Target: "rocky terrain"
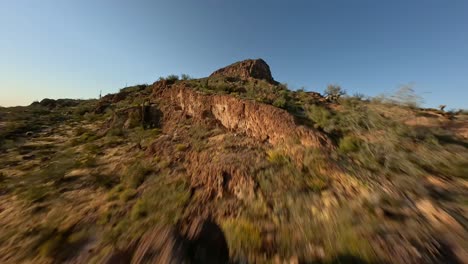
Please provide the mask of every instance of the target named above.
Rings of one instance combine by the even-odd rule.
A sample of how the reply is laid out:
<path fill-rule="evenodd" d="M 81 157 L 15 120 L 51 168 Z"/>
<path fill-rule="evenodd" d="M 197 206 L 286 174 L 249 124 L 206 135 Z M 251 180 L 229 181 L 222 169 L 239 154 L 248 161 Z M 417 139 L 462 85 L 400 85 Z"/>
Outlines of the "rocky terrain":
<path fill-rule="evenodd" d="M 338 87 L 329 87 L 327 96 L 314 92 L 292 91 L 274 79 L 266 62 L 260 59 L 238 62 L 216 71 L 207 78 L 192 79 L 185 75 L 161 78 L 152 85 L 131 86 L 97 100 L 45 99 L 25 107 L 0 108 L 0 263 L 468 263 L 468 148 L 468 115 L 465 111 L 452 112 L 418 107 L 411 94 L 406 97 L 366 98 L 362 96 L 348 96 Z"/>

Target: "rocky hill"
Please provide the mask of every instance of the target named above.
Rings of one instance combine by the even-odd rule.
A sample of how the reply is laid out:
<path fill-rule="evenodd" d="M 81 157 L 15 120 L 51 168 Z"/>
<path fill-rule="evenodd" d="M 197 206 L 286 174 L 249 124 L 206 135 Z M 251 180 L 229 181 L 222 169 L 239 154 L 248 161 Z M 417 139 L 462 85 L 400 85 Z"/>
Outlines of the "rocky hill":
<path fill-rule="evenodd" d="M 468 262 L 467 204 L 468 184 L 468 115 L 462 111 L 457 113 L 419 108 L 412 102 L 390 98 L 367 98 L 343 95 L 339 87 L 332 87 L 327 97 L 315 92 L 293 91 L 274 80 L 267 62 L 260 59 L 238 62 L 216 71 L 207 78 L 194 79 L 169 76 L 149 85 L 126 87 L 99 100 L 45 99 L 26 107 L 0 108 L 0 263 L 464 263 Z"/>

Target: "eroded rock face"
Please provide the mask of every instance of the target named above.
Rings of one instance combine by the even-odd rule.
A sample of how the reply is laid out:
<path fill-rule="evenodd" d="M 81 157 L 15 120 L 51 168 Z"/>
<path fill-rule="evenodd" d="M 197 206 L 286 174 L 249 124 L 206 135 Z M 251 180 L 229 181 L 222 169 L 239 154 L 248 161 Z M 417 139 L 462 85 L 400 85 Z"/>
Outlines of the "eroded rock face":
<path fill-rule="evenodd" d="M 238 78 L 246 80 L 251 78 L 255 79 L 259 79 L 266 80 L 267 82 L 276 84 L 277 83 L 273 78 L 270 69 L 268 65 L 264 60 L 260 59 L 247 59 L 249 60 L 240 61 L 220 69 L 212 73 L 210 77 L 220 76 Z"/>
<path fill-rule="evenodd" d="M 143 105 L 131 107 L 115 112 L 112 118 L 107 121 L 106 128 L 121 128 L 128 129 L 133 128 L 137 126 L 141 126 L 144 128 L 154 128 L 160 126 L 160 120 L 162 116 L 162 112 L 158 108 L 156 105 Z"/>
<path fill-rule="evenodd" d="M 302 145 L 315 147 L 319 148 L 328 147 L 332 145 L 327 136 L 315 129 L 296 124 L 293 116 L 286 111 L 273 106 L 253 101 L 242 99 L 227 95 L 208 95 L 200 93 L 182 85 L 175 85 L 170 88 L 159 90 L 156 96 L 168 100 L 179 108 L 188 115 L 198 120 L 202 120 L 208 117 L 212 117 L 219 121 L 223 126 L 230 130 L 245 134 L 258 140 L 276 145 L 293 141 L 301 143 Z"/>

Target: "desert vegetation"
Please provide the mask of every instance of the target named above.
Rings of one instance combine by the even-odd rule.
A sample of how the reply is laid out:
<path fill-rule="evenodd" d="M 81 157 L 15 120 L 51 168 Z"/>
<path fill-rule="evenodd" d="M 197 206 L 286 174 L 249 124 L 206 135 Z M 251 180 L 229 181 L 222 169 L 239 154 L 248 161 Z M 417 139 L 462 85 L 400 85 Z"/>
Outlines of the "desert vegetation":
<path fill-rule="evenodd" d="M 258 60 L 237 63 L 217 71 L 207 78 L 194 79 L 185 74 L 164 76 L 151 85 L 142 84 L 123 88 L 98 100 L 45 99 L 26 107 L 0 108 L 0 262 L 5 263 L 111 263 L 116 259 L 138 263 L 144 257 L 155 262 L 166 263 L 168 256 L 184 258 L 190 263 L 220 263 L 228 259 L 233 263 L 462 263 L 466 260 L 467 237 L 468 117 L 465 111 L 420 108 L 421 98 L 408 86 L 391 95 L 372 98 L 361 94 L 349 95 L 338 85 L 329 85 L 322 94 L 301 89 L 294 91 L 273 79 L 265 62 Z M 213 262 L 203 252 L 215 249 L 226 255 Z"/>

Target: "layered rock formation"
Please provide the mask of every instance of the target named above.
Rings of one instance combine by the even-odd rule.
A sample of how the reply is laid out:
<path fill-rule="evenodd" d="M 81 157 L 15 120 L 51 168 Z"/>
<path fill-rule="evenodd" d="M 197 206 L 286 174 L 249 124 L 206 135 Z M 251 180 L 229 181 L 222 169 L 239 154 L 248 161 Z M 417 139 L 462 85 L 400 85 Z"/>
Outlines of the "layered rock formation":
<path fill-rule="evenodd" d="M 264 104 L 250 100 L 245 100 L 227 95 L 207 95 L 198 92 L 181 84 L 164 89 L 155 90 L 156 96 L 160 98 L 164 98 L 175 104 L 188 115 L 200 120 L 213 117 L 221 123 L 225 128 L 241 133 L 243 133 L 260 141 L 266 141 L 274 145 L 286 143 L 292 140 L 297 141 L 306 146 L 322 147 L 331 145 L 329 139 L 323 134 L 317 130 L 296 124 L 293 116 L 284 110 L 270 105 Z"/>

